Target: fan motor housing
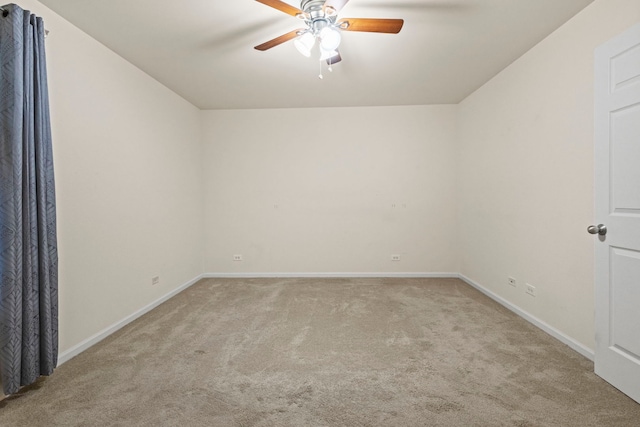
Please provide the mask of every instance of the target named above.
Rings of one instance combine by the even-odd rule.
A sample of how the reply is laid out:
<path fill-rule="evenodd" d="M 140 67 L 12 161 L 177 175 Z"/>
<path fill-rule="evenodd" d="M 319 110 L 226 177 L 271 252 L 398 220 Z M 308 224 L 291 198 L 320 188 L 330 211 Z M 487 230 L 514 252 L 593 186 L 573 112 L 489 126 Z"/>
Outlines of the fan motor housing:
<path fill-rule="evenodd" d="M 310 28 L 316 33 L 326 26 L 333 25 L 336 20 L 335 14 L 327 14 L 324 9 L 325 0 L 301 0 L 301 8 L 306 14 L 305 20 Z"/>
<path fill-rule="evenodd" d="M 325 2 L 324 0 L 301 0 L 301 10 L 302 10 L 307 13 L 310 13 L 314 11 L 322 10 Z"/>

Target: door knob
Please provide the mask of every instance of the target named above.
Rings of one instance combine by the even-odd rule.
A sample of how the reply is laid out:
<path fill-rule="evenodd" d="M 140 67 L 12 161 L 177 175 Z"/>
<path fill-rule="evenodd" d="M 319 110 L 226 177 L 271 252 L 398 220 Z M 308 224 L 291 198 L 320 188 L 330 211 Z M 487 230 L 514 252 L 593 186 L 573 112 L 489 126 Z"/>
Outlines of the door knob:
<path fill-rule="evenodd" d="M 597 226 L 595 225 L 590 225 L 587 229 L 588 233 L 593 234 L 606 235 L 607 231 L 607 227 L 602 224 L 598 224 Z"/>

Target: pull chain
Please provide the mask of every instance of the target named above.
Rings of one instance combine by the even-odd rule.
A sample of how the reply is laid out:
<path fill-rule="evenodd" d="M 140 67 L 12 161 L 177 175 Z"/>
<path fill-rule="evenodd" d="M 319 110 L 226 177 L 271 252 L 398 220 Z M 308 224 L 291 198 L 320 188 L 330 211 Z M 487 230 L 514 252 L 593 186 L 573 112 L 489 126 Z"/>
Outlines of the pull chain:
<path fill-rule="evenodd" d="M 318 76 L 321 80 L 323 79 L 322 68 L 322 61 L 319 61 L 319 76 Z"/>

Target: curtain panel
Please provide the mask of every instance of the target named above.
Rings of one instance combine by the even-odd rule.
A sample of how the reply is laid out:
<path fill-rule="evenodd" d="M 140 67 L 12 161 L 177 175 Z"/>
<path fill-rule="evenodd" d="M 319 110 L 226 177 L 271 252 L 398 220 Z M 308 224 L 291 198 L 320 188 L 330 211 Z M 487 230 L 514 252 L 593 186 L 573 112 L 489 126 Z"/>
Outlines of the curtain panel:
<path fill-rule="evenodd" d="M 58 343 L 58 264 L 54 178 L 44 40 L 45 31 L 42 19 L 12 4 L 1 7 L 7 12 L 5 17 L 0 14 L 0 374 L 5 395 L 16 393 L 20 387 L 33 383 L 42 375 L 50 375 L 57 365 Z"/>

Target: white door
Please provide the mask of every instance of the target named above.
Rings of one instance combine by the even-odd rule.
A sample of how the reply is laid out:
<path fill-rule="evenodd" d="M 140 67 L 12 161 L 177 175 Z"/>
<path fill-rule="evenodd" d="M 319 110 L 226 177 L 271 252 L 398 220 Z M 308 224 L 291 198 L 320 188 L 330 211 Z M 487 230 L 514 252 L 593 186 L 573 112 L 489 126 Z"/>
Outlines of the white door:
<path fill-rule="evenodd" d="M 588 230 L 595 235 L 596 336 L 595 373 L 635 400 L 640 402 L 640 23 L 596 49 L 595 66 L 595 173 L 596 223 Z M 606 226 L 606 235 L 604 228 L 598 233 L 598 224 Z"/>

